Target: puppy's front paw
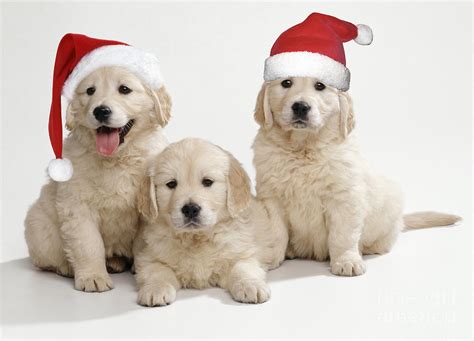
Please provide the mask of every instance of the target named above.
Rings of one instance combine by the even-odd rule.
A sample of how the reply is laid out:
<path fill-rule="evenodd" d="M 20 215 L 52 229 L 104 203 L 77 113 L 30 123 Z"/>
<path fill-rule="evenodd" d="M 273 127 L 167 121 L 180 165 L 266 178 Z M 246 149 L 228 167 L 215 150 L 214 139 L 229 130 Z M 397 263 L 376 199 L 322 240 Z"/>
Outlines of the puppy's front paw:
<path fill-rule="evenodd" d="M 109 275 L 106 273 L 104 274 L 77 275 L 75 278 L 75 289 L 78 290 L 88 292 L 102 292 L 110 290 L 113 288 L 113 283 Z"/>
<path fill-rule="evenodd" d="M 352 258 L 340 258 L 333 261 L 331 259 L 331 272 L 336 275 L 345 276 L 358 276 L 364 274 L 366 270 L 365 264 L 361 257 L 356 257 Z"/>
<path fill-rule="evenodd" d="M 264 281 L 254 280 L 255 281 L 243 280 L 237 282 L 232 285 L 229 291 L 234 300 L 245 303 L 261 303 L 265 302 L 270 299 L 271 293 L 270 289 Z"/>
<path fill-rule="evenodd" d="M 155 307 L 156 306 L 165 306 L 175 301 L 176 295 L 176 291 L 175 287 L 168 283 L 162 285 L 150 287 L 144 287 L 139 290 L 137 302 L 143 306 Z"/>

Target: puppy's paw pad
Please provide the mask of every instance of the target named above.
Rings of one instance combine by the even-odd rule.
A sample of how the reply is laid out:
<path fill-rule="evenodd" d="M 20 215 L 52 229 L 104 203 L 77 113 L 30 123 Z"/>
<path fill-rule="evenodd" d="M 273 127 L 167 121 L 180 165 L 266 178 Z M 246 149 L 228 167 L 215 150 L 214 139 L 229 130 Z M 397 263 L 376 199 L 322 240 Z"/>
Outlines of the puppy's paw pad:
<path fill-rule="evenodd" d="M 170 284 L 163 285 L 152 287 L 146 287 L 139 290 L 137 302 L 141 305 L 150 307 L 161 306 L 165 306 L 175 301 L 176 295 L 176 289 Z"/>
<path fill-rule="evenodd" d="M 93 274 L 91 275 L 80 275 L 75 278 L 75 288 L 78 290 L 88 292 L 102 292 L 107 291 L 113 289 L 113 282 L 108 274 Z"/>
<path fill-rule="evenodd" d="M 263 281 L 241 281 L 236 283 L 231 287 L 230 292 L 235 301 L 246 303 L 262 303 L 268 301 L 271 295 L 270 287 Z"/>
<path fill-rule="evenodd" d="M 331 272 L 336 275 L 343 276 L 358 276 L 364 274 L 366 270 L 365 262 L 361 259 L 354 259 L 352 260 L 342 259 L 340 260 L 336 260 L 331 263 Z"/>

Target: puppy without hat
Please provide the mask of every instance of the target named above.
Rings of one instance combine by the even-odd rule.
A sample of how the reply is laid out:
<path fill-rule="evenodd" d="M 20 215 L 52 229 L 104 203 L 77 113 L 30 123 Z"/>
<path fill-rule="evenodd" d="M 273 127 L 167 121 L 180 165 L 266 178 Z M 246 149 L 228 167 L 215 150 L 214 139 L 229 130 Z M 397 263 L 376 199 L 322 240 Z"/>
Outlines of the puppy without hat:
<path fill-rule="evenodd" d="M 147 306 L 159 306 L 169 304 L 175 300 L 177 290 L 181 288 L 203 288 L 215 286 L 227 289 L 236 301 L 251 303 L 262 303 L 270 298 L 270 290 L 265 281 L 265 272 L 280 265 L 284 258 L 288 238 L 285 226 L 276 213 L 277 207 L 271 200 L 263 202 L 257 201 L 251 194 L 249 177 L 239 163 L 231 154 L 212 144 L 199 139 L 186 139 L 170 145 L 155 159 L 141 191 L 142 196 L 138 203 L 140 211 L 150 219 L 150 224 L 144 227 L 134 246 L 136 273 L 138 288 L 138 303 Z"/>

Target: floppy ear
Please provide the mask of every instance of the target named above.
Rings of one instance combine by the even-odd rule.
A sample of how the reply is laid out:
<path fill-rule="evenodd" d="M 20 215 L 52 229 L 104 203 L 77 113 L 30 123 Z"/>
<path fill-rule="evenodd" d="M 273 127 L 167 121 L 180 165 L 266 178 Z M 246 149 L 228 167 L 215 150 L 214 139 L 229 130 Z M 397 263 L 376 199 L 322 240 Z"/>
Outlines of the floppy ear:
<path fill-rule="evenodd" d="M 338 93 L 340 112 L 340 134 L 342 139 L 344 139 L 350 134 L 353 129 L 355 125 L 354 115 L 351 97 L 345 92 L 340 92 Z"/>
<path fill-rule="evenodd" d="M 268 83 L 264 83 L 262 86 L 257 98 L 254 114 L 254 119 L 260 126 L 269 129 L 273 124 L 273 119 L 268 98 Z"/>
<path fill-rule="evenodd" d="M 153 176 L 148 176 L 147 174 L 144 178 L 139 188 L 137 204 L 138 209 L 141 214 L 149 220 L 151 221 L 155 220 L 158 216 L 158 206 L 156 201 L 155 184 L 154 186 Z"/>
<path fill-rule="evenodd" d="M 158 119 L 159 124 L 163 127 L 167 125 L 171 117 L 171 113 L 172 101 L 170 96 L 163 85 L 157 90 L 151 92 L 151 96 L 154 102 L 154 109 Z"/>
<path fill-rule="evenodd" d="M 65 125 L 67 130 L 71 131 L 75 126 L 75 116 L 77 112 L 72 102 L 68 105 L 66 112 L 66 121 Z"/>
<path fill-rule="evenodd" d="M 240 213 L 249 207 L 251 199 L 251 183 L 249 178 L 247 174 L 241 165 L 233 156 L 229 154 L 230 161 L 229 168 L 229 172 L 227 180 L 227 204 L 230 214 L 233 218 L 237 217 L 239 213 Z"/>

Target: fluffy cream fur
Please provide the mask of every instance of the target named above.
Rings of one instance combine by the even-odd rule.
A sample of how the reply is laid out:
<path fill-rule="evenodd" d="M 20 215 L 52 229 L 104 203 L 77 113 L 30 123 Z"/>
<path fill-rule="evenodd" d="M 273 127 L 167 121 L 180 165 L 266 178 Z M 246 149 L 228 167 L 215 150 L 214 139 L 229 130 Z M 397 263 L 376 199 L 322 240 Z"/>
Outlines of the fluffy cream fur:
<path fill-rule="evenodd" d="M 249 178 L 239 163 L 228 153 L 216 146 L 199 139 L 186 139 L 170 145 L 157 157 L 151 167 L 150 176 L 144 183 L 139 208 L 150 220 L 150 224 L 144 227 L 134 246 L 136 277 L 138 288 L 138 303 L 147 306 L 160 306 L 168 304 L 175 300 L 177 290 L 182 287 L 199 289 L 211 286 L 217 286 L 227 289 L 236 301 L 260 304 L 270 298 L 270 290 L 265 281 L 265 271 L 279 266 L 284 259 L 288 238 L 286 228 L 277 211 L 277 207 L 272 200 L 258 201 L 251 195 Z M 186 203 L 196 203 L 202 208 L 195 223 L 186 221 L 181 209 Z M 204 186 L 203 179 L 210 179 L 214 182 L 208 187 Z M 168 188 L 166 184 L 176 180 L 176 188 Z"/>
<path fill-rule="evenodd" d="M 253 145 L 257 180 L 257 197 L 261 200 L 278 199 L 288 227 L 290 239 L 287 252 L 288 257 L 310 258 L 323 261 L 329 258 L 331 270 L 334 274 L 348 276 L 364 274 L 366 268 L 361 254 L 386 253 L 391 249 L 403 224 L 403 194 L 396 184 L 382 176 L 375 174 L 360 155 L 353 135 L 354 117 L 351 100 L 348 94 L 328 86 L 322 92 L 315 89 L 316 79 L 305 77 L 291 78 L 292 86 L 286 89 L 281 85 L 282 79 L 265 83 L 258 97 L 254 118 L 261 126 Z M 422 213 L 407 218 L 411 226 L 444 225 L 453 224 L 459 217 L 442 214 Z M 310 106 L 307 123 L 295 122 L 291 107 L 296 101 L 306 101 Z"/>
<path fill-rule="evenodd" d="M 113 285 L 107 270 L 111 272 L 123 271 L 132 256 L 132 243 L 138 227 L 139 219 L 136 203 L 139 185 L 145 177 L 147 160 L 157 155 L 167 144 L 161 129 L 169 120 L 171 101 L 164 88 L 154 92 L 150 90 L 135 76 L 127 70 L 116 67 L 106 67 L 94 71 L 80 83 L 69 106 L 67 114 L 67 127 L 71 131 L 64 144 L 64 155 L 71 160 L 74 166 L 74 175 L 70 181 L 62 183 L 51 181 L 43 187 L 39 198 L 30 209 L 25 220 L 25 235 L 32 261 L 39 268 L 53 271 L 65 276 L 75 276 L 75 289 L 87 291 L 103 291 L 111 289 Z M 125 140 L 110 157 L 101 156 L 96 150 L 95 141 L 96 130 L 100 125 L 92 113 L 95 107 L 102 104 L 109 106 L 112 110 L 110 125 L 116 127 L 125 125 L 129 120 L 134 119 L 135 124 L 126 136 Z M 120 85 L 126 85 L 133 91 L 127 95 L 119 94 L 118 89 Z M 86 89 L 94 85 L 97 91 L 91 96 L 86 95 Z"/>

